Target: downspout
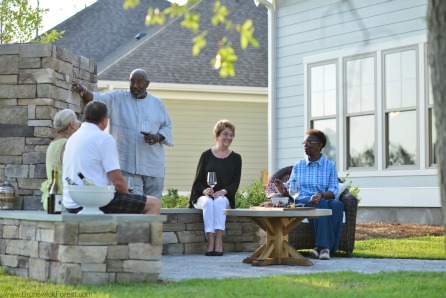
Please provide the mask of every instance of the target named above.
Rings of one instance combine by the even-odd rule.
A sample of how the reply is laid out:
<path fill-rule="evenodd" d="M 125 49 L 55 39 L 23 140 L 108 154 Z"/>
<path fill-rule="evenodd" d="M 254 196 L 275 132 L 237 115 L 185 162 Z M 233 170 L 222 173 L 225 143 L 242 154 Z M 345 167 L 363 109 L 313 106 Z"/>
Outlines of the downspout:
<path fill-rule="evenodd" d="M 276 43 L 275 31 L 276 27 L 276 23 L 275 6 L 276 0 L 254 0 L 256 5 L 263 4 L 268 10 L 268 175 L 271 176 L 276 170 L 276 115 L 276 69 L 275 67 L 276 51 L 275 47 Z"/>

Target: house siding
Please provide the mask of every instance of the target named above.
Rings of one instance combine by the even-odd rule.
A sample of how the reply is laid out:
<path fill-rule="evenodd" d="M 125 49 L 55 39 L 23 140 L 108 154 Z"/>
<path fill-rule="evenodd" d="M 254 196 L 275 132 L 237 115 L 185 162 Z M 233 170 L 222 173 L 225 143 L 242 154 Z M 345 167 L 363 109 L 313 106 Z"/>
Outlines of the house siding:
<path fill-rule="evenodd" d="M 403 0 L 385 1 L 376 0 L 336 1 L 322 0 L 286 1 L 276 1 L 275 58 L 273 64 L 275 68 L 275 111 L 276 123 L 275 130 L 276 154 L 273 158 L 276 170 L 294 163 L 305 156 L 300 143 L 304 137 L 305 130 L 309 127 L 305 99 L 305 70 L 304 58 L 308 57 L 347 50 L 350 54 L 356 50 L 361 53 L 361 49 L 384 43 L 427 35 L 426 21 L 427 0 Z M 392 195 L 396 194 L 398 190 L 409 187 L 430 189 L 428 193 L 434 197 L 425 205 L 440 207 L 437 173 L 435 169 L 418 165 L 412 169 L 406 170 L 373 169 L 366 172 L 352 171 L 350 177 L 354 185 L 359 185 L 364 199 L 360 204 L 374 206 L 378 200 L 381 206 L 391 206 Z M 414 190 L 413 192 L 404 192 L 400 195 L 409 197 L 406 206 L 413 206 L 413 194 L 418 192 Z M 420 101 L 418 109 L 418 121 L 426 118 L 419 115 L 425 113 L 424 106 Z M 419 160 L 424 159 L 424 151 L 418 148 Z M 346 174 L 342 164 L 339 168 L 341 177 Z M 404 205 L 405 197 L 399 197 L 399 205 Z M 342 98 L 342 92 L 338 91 L 338 103 Z M 425 135 L 425 130 L 420 130 L 421 138 Z M 378 115 L 376 121 L 381 121 L 383 117 Z M 377 108 L 377 115 L 382 110 Z M 339 120 L 337 120 L 339 133 Z M 379 133 L 378 138 L 383 136 Z"/>
<path fill-rule="evenodd" d="M 216 122 L 221 119 L 228 119 L 236 126 L 235 137 L 230 148 L 242 156 L 242 176 L 240 190 L 244 189 L 253 182 L 255 178 L 261 178 L 261 172 L 267 169 L 268 156 L 267 112 L 267 102 L 265 93 L 263 103 L 235 102 L 214 101 L 186 100 L 163 98 L 165 104 L 173 123 L 172 132 L 175 146 L 165 149 L 166 155 L 166 167 L 165 190 L 173 188 L 183 193 L 190 193 L 191 188 L 199 158 L 202 152 L 217 144 L 213 135 L 213 128 Z"/>

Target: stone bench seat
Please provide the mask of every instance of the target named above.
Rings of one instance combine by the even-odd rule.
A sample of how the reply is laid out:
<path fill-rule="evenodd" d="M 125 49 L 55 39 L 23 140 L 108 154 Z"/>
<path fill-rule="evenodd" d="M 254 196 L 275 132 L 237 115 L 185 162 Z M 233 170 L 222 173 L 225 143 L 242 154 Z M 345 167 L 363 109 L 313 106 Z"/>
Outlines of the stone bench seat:
<path fill-rule="evenodd" d="M 166 215 L 109 214 L 97 215 L 81 215 L 64 213 L 59 215 L 50 215 L 42 211 L 2 211 L 0 213 L 0 264 L 7 272 L 20 276 L 40 281 L 50 280 L 55 283 L 62 284 L 100 284 L 114 282 L 137 282 L 156 281 L 162 268 L 161 255 L 163 248 L 163 238 L 162 234 L 163 222 L 167 219 Z"/>
<path fill-rule="evenodd" d="M 202 210 L 191 208 L 162 208 L 160 213 L 167 216 L 167 220 L 163 225 L 163 255 L 188 254 L 203 254 L 206 250 L 206 236 L 204 230 L 204 225 L 202 215 Z M 259 246 L 265 236 L 258 226 L 249 219 L 233 216 L 227 216 L 226 221 L 226 229 L 223 234 L 223 244 L 225 252 L 248 252 L 255 251 Z"/>

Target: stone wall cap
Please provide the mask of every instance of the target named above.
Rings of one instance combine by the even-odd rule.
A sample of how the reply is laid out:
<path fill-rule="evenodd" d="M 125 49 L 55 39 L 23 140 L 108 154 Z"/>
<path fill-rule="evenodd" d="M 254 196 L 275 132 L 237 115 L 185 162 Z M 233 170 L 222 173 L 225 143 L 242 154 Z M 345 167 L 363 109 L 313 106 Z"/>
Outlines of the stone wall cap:
<path fill-rule="evenodd" d="M 156 215 L 134 214 L 107 214 L 91 215 L 71 214 L 67 213 L 57 214 L 48 214 L 44 211 L 10 211 L 0 210 L 0 219 L 11 219 L 28 220 L 41 221 L 64 222 L 84 222 L 107 221 L 125 222 L 128 221 L 153 222 L 163 222 L 167 220 L 167 215 Z"/>
<path fill-rule="evenodd" d="M 193 208 L 161 208 L 161 214 L 187 214 L 202 213 L 202 210 Z"/>

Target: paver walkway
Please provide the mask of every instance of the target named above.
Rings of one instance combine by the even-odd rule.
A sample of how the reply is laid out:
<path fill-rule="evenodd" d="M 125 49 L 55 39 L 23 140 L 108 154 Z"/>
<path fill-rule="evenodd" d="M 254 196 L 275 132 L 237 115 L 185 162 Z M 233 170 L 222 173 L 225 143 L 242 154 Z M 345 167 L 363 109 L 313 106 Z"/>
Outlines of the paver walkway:
<path fill-rule="evenodd" d="M 348 258 L 332 257 L 330 261 L 312 260 L 314 266 L 292 266 L 278 265 L 262 267 L 255 267 L 248 264 L 243 264 L 242 260 L 252 254 L 250 253 L 226 253 L 221 257 L 209 257 L 202 255 L 162 255 L 162 270 L 159 279 L 167 281 L 176 281 L 195 278 L 213 278 L 217 279 L 235 277 L 240 278 L 257 277 L 273 275 L 300 274 L 343 271 L 351 271 L 363 273 L 378 273 L 382 271 L 439 271 L 446 272 L 446 260 L 425 260 L 403 259 L 382 259 Z"/>

